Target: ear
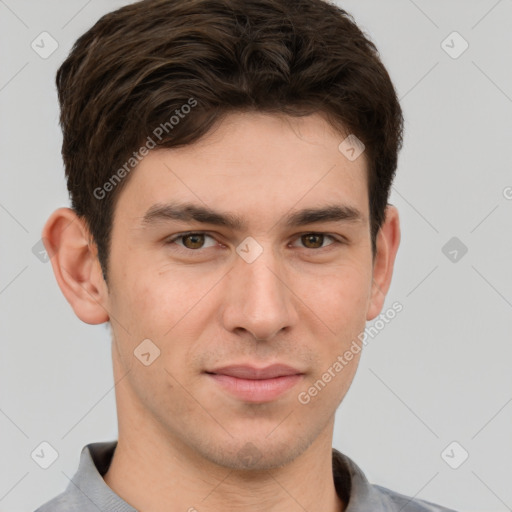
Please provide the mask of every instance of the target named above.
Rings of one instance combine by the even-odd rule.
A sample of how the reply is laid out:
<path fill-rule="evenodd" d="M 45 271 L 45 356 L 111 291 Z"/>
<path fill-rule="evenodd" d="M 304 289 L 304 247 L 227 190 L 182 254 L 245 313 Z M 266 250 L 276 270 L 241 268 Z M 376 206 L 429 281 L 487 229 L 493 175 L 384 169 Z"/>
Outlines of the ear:
<path fill-rule="evenodd" d="M 376 252 L 373 265 L 373 276 L 370 303 L 367 313 L 367 321 L 372 320 L 381 312 L 385 298 L 390 286 L 394 265 L 395 259 L 400 242 L 400 230 L 398 210 L 393 205 L 387 205 L 385 213 L 385 219 L 378 233 L 376 243 Z"/>
<path fill-rule="evenodd" d="M 100 324 L 109 321 L 109 315 L 105 307 L 107 303 L 108 291 L 97 256 L 97 248 L 93 242 L 85 221 L 76 215 L 73 209 L 67 208 L 59 208 L 50 216 L 43 229 L 42 239 L 50 259 L 57 282 L 63 294 L 72 307 L 76 315 L 84 322 L 90 324 Z"/>

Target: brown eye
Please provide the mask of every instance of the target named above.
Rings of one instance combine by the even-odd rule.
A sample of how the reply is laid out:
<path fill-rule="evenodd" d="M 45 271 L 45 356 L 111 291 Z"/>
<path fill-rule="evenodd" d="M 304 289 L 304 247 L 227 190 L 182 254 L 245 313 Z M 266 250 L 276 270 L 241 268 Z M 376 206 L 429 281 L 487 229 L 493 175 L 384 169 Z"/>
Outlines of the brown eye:
<path fill-rule="evenodd" d="M 183 244 L 184 246 L 189 249 L 197 249 L 201 248 L 204 243 L 204 234 L 197 233 L 193 233 L 191 234 L 184 235 L 182 236 Z"/>
<path fill-rule="evenodd" d="M 306 248 L 314 249 L 321 248 L 323 244 L 324 239 L 324 235 L 320 234 L 310 233 L 311 234 L 302 235 L 301 239 Z"/>
<path fill-rule="evenodd" d="M 198 249 L 206 249 L 215 246 L 215 240 L 212 236 L 205 233 L 199 232 L 190 232 L 179 235 L 177 235 L 167 240 L 166 245 L 171 246 L 175 246 L 174 249 L 181 251 L 187 251 L 185 250 L 195 251 L 199 252 Z M 210 239 L 211 241 L 209 245 L 205 245 L 206 239 Z"/>
<path fill-rule="evenodd" d="M 299 235 L 297 237 L 293 243 L 295 247 L 299 247 L 298 243 L 302 249 L 310 249 L 312 253 L 315 251 L 320 253 L 321 251 L 326 250 L 335 249 L 335 246 L 340 246 L 346 243 L 342 238 L 341 241 L 338 237 L 329 234 L 318 232 L 319 233 L 312 232 Z"/>

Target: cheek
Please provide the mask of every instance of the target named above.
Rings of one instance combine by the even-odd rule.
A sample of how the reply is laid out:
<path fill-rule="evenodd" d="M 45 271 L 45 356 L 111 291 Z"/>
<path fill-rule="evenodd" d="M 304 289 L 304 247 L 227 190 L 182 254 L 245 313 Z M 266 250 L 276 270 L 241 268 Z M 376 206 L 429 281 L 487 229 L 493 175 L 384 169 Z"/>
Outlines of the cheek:
<path fill-rule="evenodd" d="M 321 276 L 316 276 L 312 283 L 311 276 L 304 276 L 300 278 L 297 294 L 317 317 L 318 321 L 322 323 L 333 336 L 335 344 L 345 339 L 364 327 L 371 289 L 371 274 L 366 268 L 352 264 L 340 265 L 333 271 Z"/>
<path fill-rule="evenodd" d="M 149 339 L 160 349 L 160 355 L 157 361 L 170 371 L 182 374 L 184 367 L 178 362 L 189 360 L 189 356 L 197 349 L 196 345 L 203 329 L 212 319 L 212 311 L 216 311 L 211 301 L 213 294 L 208 294 L 208 290 L 212 289 L 220 277 L 211 273 L 199 278 L 179 268 L 171 270 L 146 269 L 133 272 L 131 280 L 123 281 L 116 295 L 116 309 L 114 314 L 124 328 L 117 329 L 123 339 L 123 348 L 125 363 L 132 356 L 135 348 L 145 339 Z"/>
<path fill-rule="evenodd" d="M 183 315 L 184 303 L 187 299 L 188 294 L 184 294 L 181 272 L 178 268 L 172 275 L 168 272 L 164 274 L 157 268 L 148 264 L 151 258 L 142 254 L 139 257 L 127 257 L 112 281 L 116 284 L 115 303 L 116 313 L 131 327 L 128 331 L 146 336 L 152 335 L 159 336 L 174 325 L 179 317 Z"/>

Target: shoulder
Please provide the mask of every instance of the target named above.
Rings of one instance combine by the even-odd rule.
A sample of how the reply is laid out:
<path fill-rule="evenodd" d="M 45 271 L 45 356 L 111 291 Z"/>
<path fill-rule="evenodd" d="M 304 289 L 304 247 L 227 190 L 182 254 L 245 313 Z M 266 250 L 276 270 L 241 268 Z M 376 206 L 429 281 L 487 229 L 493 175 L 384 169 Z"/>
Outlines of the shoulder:
<path fill-rule="evenodd" d="M 79 505 L 73 497 L 67 492 L 64 492 L 50 500 L 45 503 L 35 510 L 35 512 L 68 512 L 75 509 Z"/>
<path fill-rule="evenodd" d="M 456 512 L 455 510 L 441 506 L 431 502 L 404 495 L 379 485 L 370 483 L 362 470 L 351 458 L 333 448 L 333 468 L 335 484 L 338 494 L 348 505 L 348 511 L 353 512 L 365 512 L 369 511 L 390 512 Z"/>
<path fill-rule="evenodd" d="M 372 487 L 378 492 L 384 496 L 395 506 L 391 510 L 406 512 L 457 512 L 453 509 L 447 508 L 428 501 L 415 498 L 401 494 L 381 486 L 373 484 Z"/>

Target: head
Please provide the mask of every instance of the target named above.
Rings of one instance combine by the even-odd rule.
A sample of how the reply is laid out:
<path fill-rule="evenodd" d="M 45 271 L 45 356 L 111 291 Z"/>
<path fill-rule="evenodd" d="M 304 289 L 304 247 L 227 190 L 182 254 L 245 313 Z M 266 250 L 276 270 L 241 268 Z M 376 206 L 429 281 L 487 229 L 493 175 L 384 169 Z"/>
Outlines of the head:
<path fill-rule="evenodd" d="M 388 201 L 402 139 L 402 113 L 392 84 L 374 46 L 344 10 L 319 0 L 148 0 L 129 5 L 104 16 L 78 40 L 56 75 L 64 140 L 62 150 L 72 209 L 58 209 L 47 222 L 43 235 L 59 285 L 78 316 L 89 324 L 111 321 L 114 365 L 119 377 L 126 375 L 117 390 L 121 436 L 124 422 L 139 418 L 138 428 L 168 437 L 183 448 L 218 463 L 235 468 L 249 442 L 261 451 L 256 466 L 276 467 L 304 452 L 325 430 L 354 378 L 359 352 L 314 399 L 304 405 L 297 397 L 319 379 L 351 345 L 369 321 L 380 313 L 390 281 L 399 239 L 398 214 Z M 276 363 L 292 366 L 300 375 L 295 385 L 272 400 L 234 396 L 210 374 L 222 366 L 244 364 L 262 368 Z M 357 139 L 365 149 L 355 160 L 345 149 Z M 276 429 L 287 410 L 291 416 Z M 140 352 L 148 355 L 143 365 Z"/>

